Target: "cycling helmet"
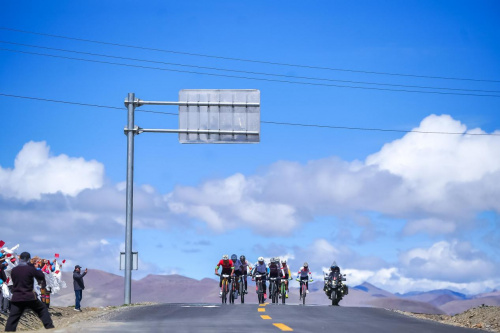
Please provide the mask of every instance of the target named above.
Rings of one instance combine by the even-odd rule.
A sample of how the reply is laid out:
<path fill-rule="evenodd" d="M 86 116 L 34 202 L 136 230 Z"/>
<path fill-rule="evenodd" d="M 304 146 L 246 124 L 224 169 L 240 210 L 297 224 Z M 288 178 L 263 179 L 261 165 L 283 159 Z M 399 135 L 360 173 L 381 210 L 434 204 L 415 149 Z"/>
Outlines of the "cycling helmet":
<path fill-rule="evenodd" d="M 222 256 L 222 260 L 228 260 L 229 258 L 227 254 L 226 254 Z"/>
<path fill-rule="evenodd" d="M 286 259 L 282 259 L 281 262 L 282 264 L 286 264 L 287 262 L 287 260 Z"/>
<path fill-rule="evenodd" d="M 244 263 L 246 259 L 247 258 L 243 255 L 240 256 L 240 261 Z"/>
<path fill-rule="evenodd" d="M 308 268 L 308 263 L 306 262 L 304 262 L 303 266 L 304 268 Z"/>
<path fill-rule="evenodd" d="M 234 254 L 231 256 L 231 259 L 234 263 L 237 259 L 237 256 L 238 255 Z"/>
<path fill-rule="evenodd" d="M 264 258 L 263 257 L 259 257 L 258 260 L 258 262 L 262 264 L 263 262 L 264 264 Z"/>

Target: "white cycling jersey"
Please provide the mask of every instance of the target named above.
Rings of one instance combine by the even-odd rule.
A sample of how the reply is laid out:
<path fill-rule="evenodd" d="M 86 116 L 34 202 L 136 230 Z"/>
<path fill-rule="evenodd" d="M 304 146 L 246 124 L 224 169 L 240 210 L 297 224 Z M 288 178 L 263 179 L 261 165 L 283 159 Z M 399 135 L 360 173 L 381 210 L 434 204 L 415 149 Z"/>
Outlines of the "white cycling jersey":
<path fill-rule="evenodd" d="M 312 279 L 312 275 L 311 271 L 307 268 L 301 267 L 296 276 L 304 279 L 308 277 L 309 275 L 309 279 Z"/>

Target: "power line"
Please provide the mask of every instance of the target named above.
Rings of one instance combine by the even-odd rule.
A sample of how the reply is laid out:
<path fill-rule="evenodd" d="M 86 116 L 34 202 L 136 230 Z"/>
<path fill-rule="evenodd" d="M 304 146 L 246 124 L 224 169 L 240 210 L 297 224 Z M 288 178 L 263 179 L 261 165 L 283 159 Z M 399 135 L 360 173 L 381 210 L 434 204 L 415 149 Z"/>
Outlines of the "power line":
<path fill-rule="evenodd" d="M 264 75 L 278 77 L 324 81 L 373 85 L 396 87 L 428 89 L 448 90 L 453 91 L 479 92 L 492 93 L 500 93 L 500 91 L 496 90 L 467 89 L 459 88 L 437 87 L 429 86 L 407 85 L 397 84 L 381 83 L 362 81 L 344 80 L 312 77 L 287 75 L 271 73 L 239 70 L 204 66 L 183 64 L 135 58 L 87 52 L 72 50 L 35 45 L 4 41 L 0 40 L 0 43 L 15 45 L 48 50 L 65 52 L 86 55 L 110 58 L 115 59 L 128 60 L 166 65 L 170 65 L 193 68 L 240 73 L 258 75 Z"/>
<path fill-rule="evenodd" d="M 430 134 L 453 135 L 487 136 L 500 136 L 500 134 L 494 133 L 471 133 L 451 132 L 429 131 L 407 130 L 388 129 L 378 128 L 351 127 L 343 126 L 324 125 L 283 122 L 271 121 L 261 121 L 261 123 L 269 124 L 273 125 L 305 127 L 331 129 L 355 130 L 360 131 L 370 131 L 387 132 L 408 133 Z M 119 110 L 126 111 L 125 107 L 119 107 L 85 103 L 67 101 L 50 99 L 35 97 L 0 93 L 0 96 L 49 102 L 81 106 L 86 106 L 100 108 Z M 170 115 L 178 115 L 177 113 L 173 113 L 150 110 L 137 109 L 134 111 Z"/>
<path fill-rule="evenodd" d="M 34 100 L 48 102 L 65 104 L 81 106 L 86 106 L 100 108 L 119 110 L 124 110 L 124 108 L 122 107 L 109 106 L 103 105 L 84 103 L 59 100 L 49 99 L 36 97 L 24 96 L 9 94 L 0 93 L 0 96 L 16 98 Z M 153 113 L 169 115 L 179 115 L 176 113 L 163 112 L 157 111 L 140 109 L 135 111 L 142 112 Z"/>
<path fill-rule="evenodd" d="M 305 65 L 286 63 L 249 59 L 230 57 L 219 56 L 206 54 L 185 52 L 172 50 L 155 48 L 125 44 L 115 43 L 95 40 L 72 37 L 60 35 L 43 33 L 4 27 L 0 27 L 0 30 L 12 31 L 21 33 L 37 35 L 63 39 L 72 40 L 97 44 L 114 46 L 145 50 L 184 55 L 234 61 L 254 63 L 292 67 L 300 68 L 324 70 L 366 74 L 395 76 L 432 79 L 451 80 L 466 81 L 483 82 L 500 83 L 500 80 L 464 78 L 455 77 L 435 76 L 409 74 L 359 70 Z"/>
<path fill-rule="evenodd" d="M 426 91 L 403 89 L 396 89 L 373 87 L 367 87 L 333 84 L 306 82 L 273 79 L 250 77 L 222 74 L 209 73 L 183 70 L 175 69 L 171 69 L 139 65 L 118 63 L 92 59 L 86 59 L 63 56 L 33 52 L 0 48 L 0 50 L 11 52 L 21 53 L 56 58 L 80 61 L 113 65 L 137 68 L 149 69 L 166 71 L 202 75 L 221 77 L 254 80 L 270 82 L 288 83 L 293 84 L 330 87 L 335 87 L 355 89 L 372 90 L 382 91 L 403 92 L 427 94 L 452 95 L 486 97 L 500 97 L 500 95 L 488 94 L 461 93 L 455 92 Z"/>

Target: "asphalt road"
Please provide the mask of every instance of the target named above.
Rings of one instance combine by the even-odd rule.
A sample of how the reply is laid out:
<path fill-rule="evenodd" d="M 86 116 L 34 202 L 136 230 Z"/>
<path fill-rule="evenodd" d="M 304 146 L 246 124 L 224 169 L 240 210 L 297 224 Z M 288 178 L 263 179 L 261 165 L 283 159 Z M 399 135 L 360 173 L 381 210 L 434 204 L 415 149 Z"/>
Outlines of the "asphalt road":
<path fill-rule="evenodd" d="M 278 305 L 268 304 L 264 305 L 248 304 L 223 305 L 219 304 L 162 304 L 150 306 L 130 308 L 117 314 L 106 323 L 90 324 L 81 323 L 74 327 L 55 331 L 60 332 L 148 332 L 223 332 L 227 331 L 248 332 L 273 332 L 278 333 L 286 331 L 303 332 L 340 332 L 359 333 L 363 332 L 406 333 L 436 332 L 443 333 L 455 333 L 478 332 L 478 330 L 468 329 L 445 325 L 429 321 L 404 316 L 387 310 L 375 308 L 287 305 Z"/>

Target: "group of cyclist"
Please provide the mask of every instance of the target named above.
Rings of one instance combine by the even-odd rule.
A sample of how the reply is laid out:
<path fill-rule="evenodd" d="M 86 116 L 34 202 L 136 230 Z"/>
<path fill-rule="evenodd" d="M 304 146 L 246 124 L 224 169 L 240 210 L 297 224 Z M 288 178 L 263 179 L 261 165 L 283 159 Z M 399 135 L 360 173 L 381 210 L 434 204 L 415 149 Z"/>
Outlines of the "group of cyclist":
<path fill-rule="evenodd" d="M 288 281 L 292 279 L 292 275 L 289 267 L 288 267 L 286 259 L 275 258 L 271 258 L 269 263 L 267 265 L 263 257 L 259 257 L 257 262 L 252 266 L 242 254 L 238 260 L 237 254 L 233 254 L 230 260 L 228 255 L 223 255 L 221 260 L 218 263 L 215 269 L 215 274 L 220 276 L 220 280 L 219 287 L 221 288 L 219 296 L 220 298 L 222 295 L 222 275 L 229 275 L 237 280 L 241 276 L 243 276 L 244 286 L 244 293 L 247 294 L 247 275 L 250 273 L 253 282 L 256 276 L 260 279 L 262 279 L 264 292 L 264 299 L 268 298 L 267 297 L 266 279 L 270 278 L 276 278 L 279 286 L 281 279 L 285 279 L 286 291 L 285 297 L 288 298 L 289 286 Z M 305 281 L 308 294 L 308 282 L 313 282 L 311 270 L 310 272 L 308 264 L 306 261 L 297 274 L 297 281 Z M 221 273 L 219 275 L 219 268 L 222 267 Z"/>

